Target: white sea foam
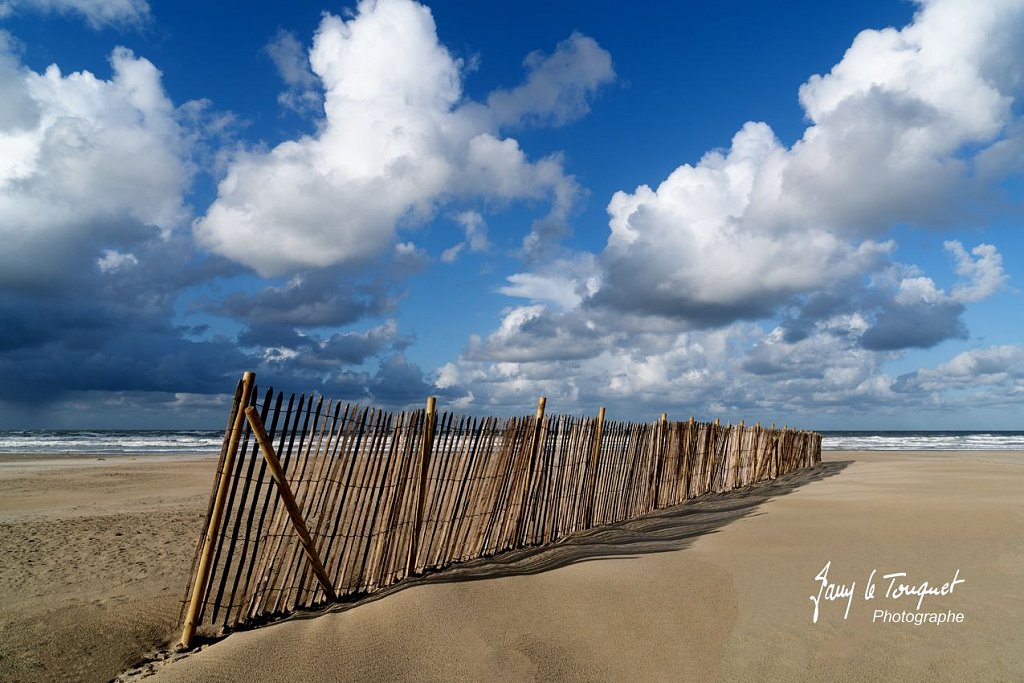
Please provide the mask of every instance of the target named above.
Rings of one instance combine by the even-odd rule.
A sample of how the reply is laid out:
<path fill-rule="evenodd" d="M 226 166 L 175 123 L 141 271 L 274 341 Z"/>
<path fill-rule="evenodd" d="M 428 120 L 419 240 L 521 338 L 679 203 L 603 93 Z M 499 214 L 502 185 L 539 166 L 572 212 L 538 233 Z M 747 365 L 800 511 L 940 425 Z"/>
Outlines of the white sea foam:
<path fill-rule="evenodd" d="M 940 450 L 1024 450 L 1024 432 L 827 432 L 823 433 L 822 450 L 912 450 L 917 451 Z"/>
<path fill-rule="evenodd" d="M 105 430 L 91 431 L 79 431 L 23 430 L 19 431 L 0 431 L 0 453 L 116 454 L 211 453 L 219 452 L 223 438 L 223 431 L 109 431 Z"/>

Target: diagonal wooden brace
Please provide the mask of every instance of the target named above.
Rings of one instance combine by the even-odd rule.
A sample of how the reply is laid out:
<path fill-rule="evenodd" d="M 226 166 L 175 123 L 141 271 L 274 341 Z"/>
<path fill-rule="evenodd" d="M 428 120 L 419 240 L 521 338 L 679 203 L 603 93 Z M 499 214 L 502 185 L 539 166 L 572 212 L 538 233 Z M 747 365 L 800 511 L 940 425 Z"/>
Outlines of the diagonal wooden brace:
<path fill-rule="evenodd" d="M 328 599 L 333 602 L 338 599 L 310 536 L 307 526 L 297 505 L 293 494 L 257 411 L 250 405 L 245 411 L 245 416 L 260 447 L 272 476 L 277 485 L 282 500 L 312 568 Z"/>

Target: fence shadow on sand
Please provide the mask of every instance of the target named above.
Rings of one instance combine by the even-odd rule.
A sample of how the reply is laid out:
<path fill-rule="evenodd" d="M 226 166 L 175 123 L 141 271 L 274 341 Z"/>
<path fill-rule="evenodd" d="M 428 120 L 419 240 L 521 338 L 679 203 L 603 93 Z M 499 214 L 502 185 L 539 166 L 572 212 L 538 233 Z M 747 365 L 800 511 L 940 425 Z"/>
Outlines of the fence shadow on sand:
<path fill-rule="evenodd" d="M 416 577 L 410 577 L 396 585 L 350 602 L 335 603 L 325 608 L 299 611 L 274 622 L 310 619 L 325 614 L 343 612 L 417 586 L 492 579 L 504 577 L 532 575 L 590 561 L 633 559 L 643 555 L 687 549 L 698 537 L 714 533 L 731 523 L 744 518 L 764 514 L 758 508 L 772 499 L 786 495 L 815 482 L 841 474 L 853 461 L 824 461 L 813 468 L 798 470 L 771 480 L 756 483 L 728 492 L 708 494 L 673 507 L 658 510 L 641 517 L 574 533 L 555 544 L 516 549 L 493 556 L 475 559 Z M 250 627 L 260 627 L 261 623 L 252 623 Z"/>

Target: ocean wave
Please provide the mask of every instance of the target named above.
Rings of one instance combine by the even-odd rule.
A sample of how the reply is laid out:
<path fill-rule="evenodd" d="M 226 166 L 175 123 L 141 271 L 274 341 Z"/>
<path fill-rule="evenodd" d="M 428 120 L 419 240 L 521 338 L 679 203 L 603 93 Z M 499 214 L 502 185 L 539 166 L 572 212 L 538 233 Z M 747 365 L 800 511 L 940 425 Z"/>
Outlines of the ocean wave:
<path fill-rule="evenodd" d="M 875 451 L 898 450 L 920 451 L 937 450 L 1024 450 L 1024 432 L 823 432 L 822 450 L 870 450 Z"/>
<path fill-rule="evenodd" d="M 79 430 L 73 431 L 51 430 L 0 431 L 0 453 L 109 454 L 218 453 L 223 439 L 223 431 L 201 430 L 161 431 L 156 430 L 146 431 Z"/>

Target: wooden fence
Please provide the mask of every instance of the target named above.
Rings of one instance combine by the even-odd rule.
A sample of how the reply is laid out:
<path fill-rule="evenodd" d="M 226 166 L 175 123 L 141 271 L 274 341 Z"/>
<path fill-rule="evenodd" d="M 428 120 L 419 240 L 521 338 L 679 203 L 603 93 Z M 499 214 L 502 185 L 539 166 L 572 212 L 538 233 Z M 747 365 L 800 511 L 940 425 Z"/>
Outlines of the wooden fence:
<path fill-rule="evenodd" d="M 341 599 L 373 593 L 412 575 L 516 548 L 551 543 L 577 531 L 632 518 L 709 493 L 729 490 L 820 463 L 821 436 L 813 432 L 712 423 L 658 421 L 650 423 L 605 421 L 603 407 L 597 417 L 545 416 L 542 398 L 535 416 L 504 418 L 463 416 L 435 411 L 432 398 L 426 410 L 396 413 L 269 390 L 259 399 L 252 373 L 246 373 L 236 391 L 205 524 L 191 573 L 182 642 L 187 647 L 197 627 L 205 624 L 221 630 Z"/>

